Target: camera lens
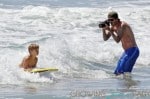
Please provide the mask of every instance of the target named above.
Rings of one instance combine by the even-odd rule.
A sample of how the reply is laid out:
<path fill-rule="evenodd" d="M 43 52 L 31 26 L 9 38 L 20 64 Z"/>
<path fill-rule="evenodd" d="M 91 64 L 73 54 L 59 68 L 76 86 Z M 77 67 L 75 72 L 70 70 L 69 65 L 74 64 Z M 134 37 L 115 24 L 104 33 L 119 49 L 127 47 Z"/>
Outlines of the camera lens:
<path fill-rule="evenodd" d="M 99 26 L 99 28 L 104 28 L 106 25 L 104 23 L 100 23 Z"/>

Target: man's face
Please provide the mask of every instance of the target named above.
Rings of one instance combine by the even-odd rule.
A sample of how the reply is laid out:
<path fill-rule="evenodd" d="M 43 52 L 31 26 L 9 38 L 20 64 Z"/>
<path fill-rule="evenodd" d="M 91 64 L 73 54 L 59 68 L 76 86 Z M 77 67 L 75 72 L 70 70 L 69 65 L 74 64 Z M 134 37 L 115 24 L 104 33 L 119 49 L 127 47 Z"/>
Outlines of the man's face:
<path fill-rule="evenodd" d="M 108 20 L 112 26 L 116 25 L 116 24 L 118 20 L 119 19 L 111 18 L 112 17 L 108 18 Z"/>

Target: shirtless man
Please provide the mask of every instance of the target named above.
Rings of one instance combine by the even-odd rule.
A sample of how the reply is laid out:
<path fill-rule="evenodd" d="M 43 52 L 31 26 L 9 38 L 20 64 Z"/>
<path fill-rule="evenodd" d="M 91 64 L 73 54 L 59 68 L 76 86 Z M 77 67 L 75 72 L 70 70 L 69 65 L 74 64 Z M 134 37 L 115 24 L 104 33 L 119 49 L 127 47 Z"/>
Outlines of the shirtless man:
<path fill-rule="evenodd" d="M 124 74 L 126 72 L 131 72 L 136 61 L 139 55 L 139 50 L 136 43 L 134 36 L 134 35 L 131 28 L 126 22 L 120 21 L 119 16 L 118 18 L 118 13 L 113 11 L 109 13 L 108 14 L 108 21 L 110 24 L 110 25 L 109 27 L 106 23 L 106 25 L 107 26 L 103 27 L 102 26 L 103 36 L 104 41 L 108 40 L 110 37 L 111 36 L 112 36 L 114 40 L 118 43 L 121 41 L 123 49 L 124 49 L 124 53 L 123 53 L 121 58 L 119 59 L 118 64 L 114 72 L 114 74 L 118 75 L 120 74 Z"/>
<path fill-rule="evenodd" d="M 29 71 L 36 67 L 37 62 L 38 60 L 37 56 L 39 52 L 39 45 L 35 44 L 30 44 L 28 48 L 29 54 L 28 56 L 24 57 L 24 59 L 23 59 L 21 64 L 20 65 L 21 68 L 24 68 L 24 70 L 28 70 Z"/>

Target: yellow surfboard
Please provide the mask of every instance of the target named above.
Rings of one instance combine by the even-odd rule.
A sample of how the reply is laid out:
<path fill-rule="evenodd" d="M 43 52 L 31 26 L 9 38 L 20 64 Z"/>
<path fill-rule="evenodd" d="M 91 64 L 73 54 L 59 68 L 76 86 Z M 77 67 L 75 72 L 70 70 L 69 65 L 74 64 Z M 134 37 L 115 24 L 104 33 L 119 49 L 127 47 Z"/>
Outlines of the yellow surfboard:
<path fill-rule="evenodd" d="M 37 73 L 49 71 L 50 72 L 58 71 L 58 69 L 56 68 L 37 68 L 33 69 L 29 72 L 33 73 Z"/>

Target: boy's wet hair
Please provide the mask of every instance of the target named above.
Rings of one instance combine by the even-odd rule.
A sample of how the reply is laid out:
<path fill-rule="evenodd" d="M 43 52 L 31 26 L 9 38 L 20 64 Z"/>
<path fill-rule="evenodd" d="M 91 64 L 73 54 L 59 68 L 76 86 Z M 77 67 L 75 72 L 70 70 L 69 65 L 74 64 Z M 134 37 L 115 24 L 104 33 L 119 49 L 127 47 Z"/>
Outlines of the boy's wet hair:
<path fill-rule="evenodd" d="M 39 49 L 39 45 L 35 44 L 30 44 L 28 48 L 29 53 L 31 52 L 29 51 L 36 50 L 38 54 L 39 52 L 38 51 Z"/>
<path fill-rule="evenodd" d="M 110 18 L 119 19 L 118 14 L 117 12 L 113 11 L 112 11 L 108 13 L 108 18 Z"/>

